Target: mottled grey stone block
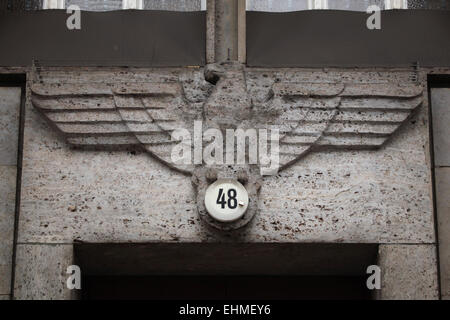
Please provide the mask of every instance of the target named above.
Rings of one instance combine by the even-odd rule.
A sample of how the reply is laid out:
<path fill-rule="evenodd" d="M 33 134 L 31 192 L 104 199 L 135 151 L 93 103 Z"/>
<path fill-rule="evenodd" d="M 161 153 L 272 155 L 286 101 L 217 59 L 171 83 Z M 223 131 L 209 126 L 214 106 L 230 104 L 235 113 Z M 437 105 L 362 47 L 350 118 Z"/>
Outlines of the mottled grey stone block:
<path fill-rule="evenodd" d="M 438 288 L 437 263 L 436 254 L 436 245 L 379 245 L 379 259 L 378 264 L 381 269 L 381 290 L 378 297 L 384 300 L 408 300 L 439 299 Z"/>
<path fill-rule="evenodd" d="M 436 196 L 437 214 L 438 226 L 440 262 L 441 284 L 441 294 L 444 296 L 450 296 L 450 198 L 449 194 L 450 192 L 450 168 L 436 168 L 435 172 L 436 180 Z"/>
<path fill-rule="evenodd" d="M 431 101 L 433 121 L 433 136 L 435 163 L 436 166 L 450 166 L 450 125 L 449 127 L 450 119 L 450 88 L 433 88 L 431 92 Z"/>
<path fill-rule="evenodd" d="M 73 245 L 44 245 L 38 244 L 28 245 L 20 244 L 17 246 L 16 269 L 14 299 L 31 300 L 49 300 L 72 299 L 77 292 L 67 289 L 66 282 L 69 275 L 66 274 L 67 267 L 73 264 Z"/>
<path fill-rule="evenodd" d="M 12 238 L 8 241 L 0 242 L 0 294 L 9 294 L 11 291 L 11 282 L 12 260 L 12 249 L 13 245 Z"/>
<path fill-rule="evenodd" d="M 0 295 L 0 300 L 10 300 L 10 295 Z"/>
<path fill-rule="evenodd" d="M 17 168 L 14 166 L 0 166 L 0 242 L 12 241 L 15 208 L 16 186 L 16 182 Z"/>
<path fill-rule="evenodd" d="M 0 242 L 0 295 L 6 294 L 10 294 L 11 284 L 12 259 L 12 249 L 13 245 L 12 239 L 9 241 Z"/>
<path fill-rule="evenodd" d="M 15 87 L 0 87 L 0 295 L 6 294 L 10 294 L 12 262 L 12 254 L 15 207 L 16 187 L 18 140 L 21 92 L 21 88 Z"/>
<path fill-rule="evenodd" d="M 13 231 L 14 227 L 15 200 L 16 190 L 16 172 L 17 170 L 15 166 L 0 166 L 0 294 L 10 294 L 10 284 L 12 264 Z"/>
<path fill-rule="evenodd" d="M 21 88 L 17 87 L 0 87 L 0 165 L 16 165 L 17 160 L 18 142 L 20 108 Z"/>

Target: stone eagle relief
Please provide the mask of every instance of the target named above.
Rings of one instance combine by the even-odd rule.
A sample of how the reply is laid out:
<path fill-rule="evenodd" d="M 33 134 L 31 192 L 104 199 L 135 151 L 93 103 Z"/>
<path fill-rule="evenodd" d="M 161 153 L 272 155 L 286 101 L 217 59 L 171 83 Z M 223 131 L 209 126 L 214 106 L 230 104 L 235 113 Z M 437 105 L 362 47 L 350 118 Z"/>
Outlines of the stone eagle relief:
<path fill-rule="evenodd" d="M 205 79 L 215 85 L 211 94 L 204 102 L 201 111 L 191 107 L 180 82 L 148 83 L 143 82 L 123 83 L 53 84 L 33 83 L 31 89 L 33 105 L 65 139 L 69 145 L 90 148 L 140 148 L 173 169 L 191 176 L 196 191 L 198 212 L 203 221 L 221 230 L 232 230 L 245 226 L 258 210 L 258 196 L 263 176 L 260 163 L 252 164 L 191 163 L 173 161 L 172 148 L 183 141 L 172 138 L 174 131 L 183 127 L 195 136 L 194 123 L 201 120 L 204 130 L 214 128 L 224 132 L 228 129 L 264 129 L 277 128 L 279 133 L 278 144 L 278 172 L 297 161 L 310 152 L 333 149 L 375 149 L 381 147 L 423 102 L 423 88 L 413 83 L 382 83 L 378 84 L 344 83 L 309 83 L 275 82 L 266 98 L 258 102 L 250 96 L 247 89 L 244 66 L 234 62 L 209 65 L 205 67 Z M 213 218 L 205 206 L 205 193 L 209 186 L 219 179 L 238 180 L 248 192 L 248 205 L 245 212 L 235 221 L 223 222 Z M 206 145 L 211 141 L 202 137 L 202 145 Z"/>

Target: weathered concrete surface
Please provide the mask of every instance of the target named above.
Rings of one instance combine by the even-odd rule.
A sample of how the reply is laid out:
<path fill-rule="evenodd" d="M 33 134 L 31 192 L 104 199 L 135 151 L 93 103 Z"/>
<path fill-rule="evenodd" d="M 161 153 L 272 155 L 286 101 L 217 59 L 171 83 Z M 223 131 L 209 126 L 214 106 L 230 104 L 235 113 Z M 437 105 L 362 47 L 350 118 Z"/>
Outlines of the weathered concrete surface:
<path fill-rule="evenodd" d="M 0 295 L 6 295 L 10 294 L 10 287 L 12 264 L 12 255 L 15 206 L 16 187 L 18 140 L 21 90 L 22 89 L 14 87 L 0 87 Z"/>
<path fill-rule="evenodd" d="M 434 243 L 429 156 L 428 151 L 428 125 L 427 104 L 425 100 L 424 106 L 380 150 L 366 151 L 330 151 L 311 154 L 278 175 L 264 178 L 260 196 L 260 211 L 246 229 L 223 235 L 208 228 L 199 220 L 193 189 L 189 178 L 169 169 L 148 156 L 139 152 L 109 151 L 91 151 L 71 149 L 28 103 L 25 130 L 23 182 L 19 242 L 70 243 L 75 240 L 94 242 L 204 241 L 285 242 L 352 242 L 375 243 Z M 42 72 L 44 83 L 73 82 L 79 83 L 98 82 L 113 79 L 117 81 L 139 81 L 144 79 L 148 82 L 182 81 L 186 95 L 198 107 L 210 93 L 212 86 L 205 82 L 200 69 L 147 70 L 141 69 L 99 69 L 88 72 L 82 70 Z M 361 70 L 356 72 L 333 70 L 323 71 L 300 69 L 253 69 L 247 71 L 247 86 L 254 100 L 264 99 L 275 80 L 293 82 L 323 82 L 382 83 L 409 81 L 410 71 Z"/>
<path fill-rule="evenodd" d="M 207 64 L 214 63 L 215 61 L 215 0 L 207 0 L 206 24 L 207 28 L 206 35 L 206 60 Z"/>
<path fill-rule="evenodd" d="M 384 300 L 414 300 L 439 299 L 437 268 L 436 249 L 436 245 L 379 245 L 379 259 L 378 264 L 381 269 L 381 290 L 378 297 Z"/>
<path fill-rule="evenodd" d="M 73 245 L 47 245 L 35 244 L 33 245 L 17 245 L 16 270 L 14 293 L 14 299 L 25 300 L 48 300 L 73 299 L 77 293 L 76 290 L 71 290 L 67 289 L 66 282 L 69 275 L 66 274 L 67 267 L 73 264 Z"/>
<path fill-rule="evenodd" d="M 16 178 L 17 168 L 14 166 L 0 166 L 0 239 L 2 243 L 7 242 L 11 242 L 13 235 L 14 213 L 15 212 Z"/>
<path fill-rule="evenodd" d="M 450 88 L 431 88 L 431 101 L 433 121 L 433 133 L 435 172 L 436 196 L 436 205 L 438 228 L 441 290 L 442 299 L 450 299 L 450 234 L 449 230 L 450 226 L 450 199 L 449 195 L 450 189 L 450 129 L 449 125 L 450 121 Z"/>
<path fill-rule="evenodd" d="M 16 165 L 17 159 L 18 132 L 19 128 L 20 102 L 21 88 L 17 87 L 0 87 L 0 165 Z"/>
<path fill-rule="evenodd" d="M 0 295 L 8 295 L 10 292 L 11 286 L 12 254 L 12 241 L 5 241 L 0 244 Z"/>
<path fill-rule="evenodd" d="M 439 246 L 439 250 L 441 290 L 441 295 L 444 297 L 450 297 L 450 231 L 449 233 L 450 225 L 450 168 L 445 167 L 435 169 L 436 193 L 436 205 L 438 225 Z"/>
<path fill-rule="evenodd" d="M 450 166 L 450 125 L 449 127 L 450 119 L 450 88 L 433 88 L 431 91 L 431 96 L 433 127 L 434 159 L 436 166 Z"/>

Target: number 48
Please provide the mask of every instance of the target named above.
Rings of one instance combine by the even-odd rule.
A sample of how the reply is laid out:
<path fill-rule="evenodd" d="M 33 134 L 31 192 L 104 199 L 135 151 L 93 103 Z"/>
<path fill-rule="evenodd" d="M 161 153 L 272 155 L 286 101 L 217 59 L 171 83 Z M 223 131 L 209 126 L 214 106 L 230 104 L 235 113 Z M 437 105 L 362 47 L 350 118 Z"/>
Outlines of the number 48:
<path fill-rule="evenodd" d="M 223 191 L 223 188 L 220 188 L 218 194 L 217 200 L 216 203 L 220 205 L 223 210 L 228 205 L 229 210 L 230 209 L 235 209 L 237 206 L 237 191 L 234 189 L 229 189 L 227 193 L 228 199 L 226 201 L 225 194 Z"/>

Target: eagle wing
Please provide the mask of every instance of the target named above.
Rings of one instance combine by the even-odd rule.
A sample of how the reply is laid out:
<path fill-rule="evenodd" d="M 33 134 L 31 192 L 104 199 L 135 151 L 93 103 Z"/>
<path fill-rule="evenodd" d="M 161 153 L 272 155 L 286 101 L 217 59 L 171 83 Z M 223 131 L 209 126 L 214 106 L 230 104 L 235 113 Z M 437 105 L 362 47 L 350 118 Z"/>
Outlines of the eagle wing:
<path fill-rule="evenodd" d="M 274 83 L 270 99 L 256 107 L 253 119 L 256 128 L 278 128 L 280 133 L 279 148 L 279 164 L 280 170 L 293 163 L 311 151 L 325 148 L 370 149 L 381 147 L 421 104 L 423 100 L 423 88 L 415 84 L 382 83 L 378 84 L 326 83 Z M 192 122 L 202 113 L 191 107 L 185 97 L 181 83 L 152 83 L 138 83 L 42 84 L 36 83 L 31 86 L 33 104 L 65 138 L 68 143 L 75 146 L 93 147 L 140 147 L 169 166 L 189 174 L 193 169 L 193 164 L 174 163 L 171 156 L 172 146 L 180 141 L 171 138 L 172 132 L 180 127 L 192 132 Z"/>
<path fill-rule="evenodd" d="M 170 83 L 153 83 L 75 84 L 33 84 L 31 89 L 32 93 L 32 103 L 64 137 L 69 144 L 74 146 L 119 148 L 123 147 L 142 148 L 169 166 L 184 172 L 191 172 L 193 168 L 189 165 L 174 163 L 171 159 L 171 145 L 180 142 L 171 138 L 171 133 L 178 128 L 185 128 L 189 131 L 188 117 L 192 115 L 188 107 L 188 103 L 184 97 L 182 85 L 178 82 Z"/>
<path fill-rule="evenodd" d="M 264 122 L 266 127 L 279 128 L 280 135 L 279 146 L 279 167 L 282 169 L 298 160 L 310 151 L 328 148 L 359 149 L 374 149 L 382 146 L 422 103 L 423 99 L 423 87 L 413 84 L 382 83 L 378 84 L 328 83 L 274 83 L 271 98 L 264 104 L 265 114 L 272 115 L 266 118 L 272 120 Z"/>

